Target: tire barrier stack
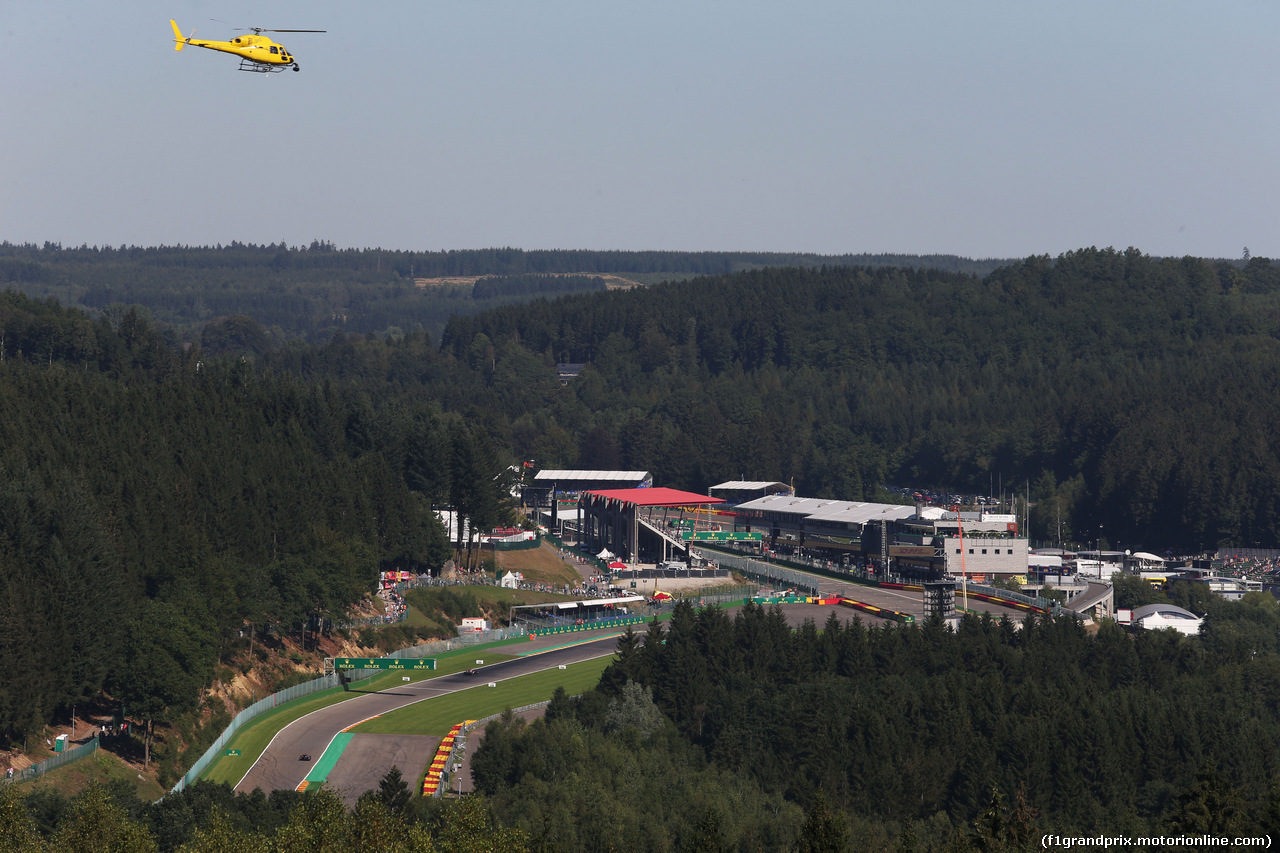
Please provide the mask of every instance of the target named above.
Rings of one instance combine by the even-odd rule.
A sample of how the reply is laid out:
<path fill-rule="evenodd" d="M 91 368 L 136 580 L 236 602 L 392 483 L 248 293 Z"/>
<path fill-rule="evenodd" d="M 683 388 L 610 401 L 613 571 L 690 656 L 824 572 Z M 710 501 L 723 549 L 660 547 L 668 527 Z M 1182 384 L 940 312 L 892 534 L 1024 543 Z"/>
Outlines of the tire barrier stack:
<path fill-rule="evenodd" d="M 238 713 L 227 728 L 217 737 L 209 748 L 171 789 L 171 793 L 177 793 L 196 781 L 233 738 L 240 728 L 257 716 L 295 699 L 332 687 L 339 687 L 343 682 L 334 674 L 285 689 L 270 695 Z M 383 657 L 400 658 L 432 657 L 456 649 L 508 639 L 523 635 L 523 629 L 517 627 L 472 633 L 450 639 L 421 644 L 384 654 Z M 347 673 L 347 683 L 351 684 L 380 674 L 380 670 L 358 670 Z"/>
<path fill-rule="evenodd" d="M 453 726 L 447 735 L 441 740 L 436 753 L 425 775 L 422 791 L 422 797 L 439 795 L 443 777 L 453 752 L 455 742 L 465 725 L 475 721 L 467 721 Z"/>
<path fill-rule="evenodd" d="M 842 597 L 836 603 L 873 615 L 897 621 L 903 624 L 914 624 L 916 620 L 913 615 L 880 607 L 866 603 Z"/>

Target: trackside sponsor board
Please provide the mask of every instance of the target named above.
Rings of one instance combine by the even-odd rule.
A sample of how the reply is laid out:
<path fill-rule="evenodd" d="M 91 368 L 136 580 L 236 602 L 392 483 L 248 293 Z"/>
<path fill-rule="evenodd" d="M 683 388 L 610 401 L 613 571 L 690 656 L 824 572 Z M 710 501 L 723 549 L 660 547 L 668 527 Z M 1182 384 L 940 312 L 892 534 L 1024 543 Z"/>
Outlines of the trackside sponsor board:
<path fill-rule="evenodd" d="M 334 670 L 343 670 L 372 669 L 385 670 L 436 670 L 436 659 L 356 658 L 334 658 Z"/>

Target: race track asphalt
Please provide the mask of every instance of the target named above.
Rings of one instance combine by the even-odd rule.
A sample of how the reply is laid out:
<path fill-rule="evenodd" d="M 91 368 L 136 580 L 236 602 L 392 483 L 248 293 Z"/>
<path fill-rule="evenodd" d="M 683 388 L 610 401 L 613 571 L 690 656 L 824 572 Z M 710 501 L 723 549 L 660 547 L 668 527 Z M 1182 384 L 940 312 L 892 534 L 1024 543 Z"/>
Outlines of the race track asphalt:
<path fill-rule="evenodd" d="M 353 807 L 361 794 L 370 789 L 377 789 L 384 775 L 393 767 L 398 767 L 407 784 L 412 788 L 415 778 L 434 756 L 441 738 L 420 735 L 373 734 L 355 734 L 325 781 L 326 787 L 335 790 L 346 806 Z"/>
<path fill-rule="evenodd" d="M 611 654 L 616 650 L 618 633 L 614 631 L 602 637 L 566 647 L 556 648 L 479 668 L 476 677 L 464 673 L 450 674 L 370 693 L 315 711 L 291 723 L 279 732 L 235 788 L 236 792 L 249 792 L 259 787 L 265 792 L 297 789 L 333 739 L 341 732 L 371 718 L 422 700 L 491 682 L 496 682 L 566 664 L 575 663 Z M 424 761 L 412 768 L 401 768 L 406 777 L 417 775 L 425 765 Z M 367 771 L 347 768 L 343 772 L 354 777 Z M 390 766 L 381 764 L 378 779 Z M 553 638 L 564 644 L 569 634 Z M 311 761 L 298 760 L 303 753 L 311 756 Z M 503 653 L 518 650 L 519 646 L 505 648 Z"/>
<path fill-rule="evenodd" d="M 538 638 L 527 645 L 508 646 L 501 651 L 525 656 L 479 668 L 475 677 L 460 673 L 441 676 L 373 692 L 312 712 L 282 729 L 234 789 L 239 792 L 297 789 L 337 735 L 371 718 L 422 700 L 477 686 L 614 653 L 620 632 L 614 629 L 593 640 L 587 632 L 577 644 L 569 634 Z M 375 787 L 390 766 L 399 766 L 407 781 L 417 775 L 432 757 L 438 738 L 420 736 L 354 735 L 326 780 L 351 805 L 364 790 Z M 922 605 L 919 593 L 849 584 L 837 592 L 858 601 L 922 618 Z M 796 627 L 811 618 L 820 629 L 832 612 L 844 623 L 858 618 L 867 626 L 882 624 L 888 620 L 841 605 L 791 604 L 782 606 L 789 624 Z M 971 609 L 989 612 L 997 619 L 1006 614 L 1017 623 L 1025 616 L 1015 609 L 974 601 Z M 645 626 L 638 625 L 635 632 L 643 636 Z M 303 753 L 311 756 L 311 761 L 298 760 Z"/>

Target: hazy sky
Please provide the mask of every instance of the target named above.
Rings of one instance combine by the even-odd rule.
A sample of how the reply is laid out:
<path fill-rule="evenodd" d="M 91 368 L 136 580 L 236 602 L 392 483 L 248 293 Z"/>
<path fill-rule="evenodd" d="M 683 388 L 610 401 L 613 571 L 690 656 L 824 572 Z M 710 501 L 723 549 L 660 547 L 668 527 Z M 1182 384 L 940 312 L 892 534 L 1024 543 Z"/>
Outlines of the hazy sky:
<path fill-rule="evenodd" d="M 949 253 L 972 257 L 1020 257 L 1092 246 L 1135 247 L 1151 255 L 1280 256 L 1280 3 L 1071 0 L 702 1 L 465 0 L 256 2 L 10 0 L 0 6 L 0 241 L 100 245 L 334 242 L 338 246 L 432 250 L 488 247 L 763 251 Z M 175 53 L 169 19 L 202 38 L 227 39 L 235 26 L 327 29 L 327 34 L 277 34 L 302 65 L 300 73 L 243 74 L 232 56 L 189 47 Z"/>

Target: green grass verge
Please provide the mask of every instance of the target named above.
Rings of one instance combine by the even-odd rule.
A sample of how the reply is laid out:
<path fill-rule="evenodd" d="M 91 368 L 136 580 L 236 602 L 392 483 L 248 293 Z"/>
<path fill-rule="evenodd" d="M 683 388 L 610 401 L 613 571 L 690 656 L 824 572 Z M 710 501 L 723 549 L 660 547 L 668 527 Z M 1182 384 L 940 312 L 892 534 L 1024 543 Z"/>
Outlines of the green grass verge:
<path fill-rule="evenodd" d="M 452 650 L 436 657 L 441 658 L 446 656 L 469 655 L 473 652 L 483 652 L 492 649 L 515 645 L 526 645 L 531 641 L 528 636 L 523 635 L 503 640 L 498 640 L 478 646 L 471 646 Z"/>
<path fill-rule="evenodd" d="M 432 601 L 432 592 L 448 592 L 458 596 L 470 595 L 481 608 L 493 610 L 496 605 L 514 605 L 537 604 L 577 600 L 578 596 L 532 590 L 515 589 L 493 586 L 482 585 L 474 586 L 419 587 L 409 590 L 405 596 L 408 603 L 421 609 L 423 603 Z"/>
<path fill-rule="evenodd" d="M 67 764 L 24 784 L 21 790 L 23 795 L 36 790 L 50 789 L 69 797 L 80 792 L 93 782 L 104 783 L 114 780 L 121 780 L 133 787 L 139 799 L 149 802 L 155 801 L 164 795 L 165 791 L 151 776 L 143 776 L 116 756 L 102 749 L 92 755 Z"/>
<path fill-rule="evenodd" d="M 579 596 L 533 590 L 527 590 L 485 586 L 473 588 L 469 590 L 474 592 L 478 600 L 511 604 L 536 604 L 577 600 Z"/>
<path fill-rule="evenodd" d="M 424 614 L 416 607 L 410 604 L 407 610 L 406 619 L 402 622 L 396 624 L 416 628 L 425 628 L 439 631 L 444 630 L 444 626 Z"/>
<path fill-rule="evenodd" d="M 583 692 L 597 685 L 601 673 L 615 659 L 611 654 L 594 660 L 568 665 L 566 670 L 554 669 L 497 682 L 495 687 L 488 687 L 486 682 L 472 688 L 417 702 L 369 721 L 352 730 L 356 733 L 400 734 L 443 736 L 454 725 L 468 719 L 479 719 L 502 712 L 509 707 L 519 707 L 550 699 L 556 688 L 562 686 L 568 694 L 573 695 Z"/>
<path fill-rule="evenodd" d="M 238 749 L 242 753 L 238 756 L 227 756 L 224 751 L 218 754 L 200 777 L 213 782 L 235 785 L 258 759 L 271 740 L 281 729 L 304 715 L 355 697 L 361 694 L 345 692 L 338 686 L 280 706 L 256 717 L 240 729 L 227 745 L 226 749 Z"/>
<path fill-rule="evenodd" d="M 389 671 L 352 685 L 357 692 L 348 692 L 339 687 L 330 688 L 300 699 L 289 702 L 256 717 L 239 730 L 222 752 L 217 755 L 202 775 L 202 779 L 235 785 L 258 759 L 277 733 L 292 722 L 310 713 L 373 691 L 383 690 L 402 684 L 405 676 L 412 682 L 463 671 L 473 666 L 474 656 L 482 657 L 489 664 L 514 658 L 492 650 L 493 646 L 526 641 L 525 637 L 510 641 L 488 644 L 482 649 L 476 647 L 453 650 L 436 656 L 438 670 L 430 672 Z M 226 756 L 225 749 L 240 749 L 240 756 Z"/>

